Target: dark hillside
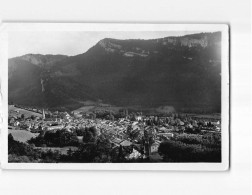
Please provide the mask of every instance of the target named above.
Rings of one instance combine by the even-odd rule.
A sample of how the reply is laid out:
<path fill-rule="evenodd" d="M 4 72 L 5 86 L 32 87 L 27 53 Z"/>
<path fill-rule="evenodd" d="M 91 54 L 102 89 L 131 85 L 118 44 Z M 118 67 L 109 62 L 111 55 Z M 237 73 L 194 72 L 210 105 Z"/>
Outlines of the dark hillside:
<path fill-rule="evenodd" d="M 63 57 L 55 56 L 55 61 L 51 55 L 49 65 L 46 71 L 35 66 L 29 61 L 17 58 L 9 60 L 9 100 L 22 104 L 33 104 L 38 105 L 41 100 L 40 82 L 41 76 L 46 77 L 45 82 L 45 97 L 47 106 L 53 108 L 62 106 L 71 108 L 80 106 L 82 102 L 88 100 L 101 101 L 105 103 L 122 106 L 140 106 L 146 108 L 150 107 L 169 106 L 173 106 L 178 110 L 191 111 L 196 111 L 205 110 L 211 112 L 220 112 L 221 104 L 221 34 L 218 32 L 214 33 L 203 33 L 183 36 L 181 37 L 169 37 L 151 40 L 119 40 L 106 38 L 102 40 L 83 54 L 71 57 Z"/>

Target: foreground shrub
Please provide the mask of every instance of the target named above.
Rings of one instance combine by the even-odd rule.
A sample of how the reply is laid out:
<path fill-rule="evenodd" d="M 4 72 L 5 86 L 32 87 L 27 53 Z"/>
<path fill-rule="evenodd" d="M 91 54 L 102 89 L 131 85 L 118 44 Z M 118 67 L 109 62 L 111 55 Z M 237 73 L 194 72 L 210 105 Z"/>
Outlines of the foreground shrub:
<path fill-rule="evenodd" d="M 203 145 L 197 144 L 186 144 L 180 141 L 176 141 L 170 140 L 160 144 L 158 152 L 163 156 L 163 160 L 166 162 L 221 162 L 221 148 L 208 148 Z"/>

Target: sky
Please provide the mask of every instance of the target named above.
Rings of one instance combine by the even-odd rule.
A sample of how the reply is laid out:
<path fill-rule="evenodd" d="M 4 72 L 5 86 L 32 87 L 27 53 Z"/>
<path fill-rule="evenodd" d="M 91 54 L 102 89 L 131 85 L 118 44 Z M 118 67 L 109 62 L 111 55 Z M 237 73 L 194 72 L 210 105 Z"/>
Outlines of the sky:
<path fill-rule="evenodd" d="M 132 31 L 127 32 L 125 31 L 61 31 L 23 31 L 15 32 L 9 32 L 9 58 L 20 56 L 27 54 L 55 54 L 53 55 L 59 54 L 71 56 L 80 54 L 84 53 L 98 42 L 104 38 L 125 39 L 153 39 L 166 37 L 171 36 L 182 36 L 188 34 L 201 33 L 196 31 Z"/>

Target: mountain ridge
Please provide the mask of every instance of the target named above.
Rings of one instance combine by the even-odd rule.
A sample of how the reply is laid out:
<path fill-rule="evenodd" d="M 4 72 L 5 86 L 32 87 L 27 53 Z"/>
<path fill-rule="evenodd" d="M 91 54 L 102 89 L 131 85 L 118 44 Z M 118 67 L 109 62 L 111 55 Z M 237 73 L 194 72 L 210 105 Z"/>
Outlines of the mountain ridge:
<path fill-rule="evenodd" d="M 203 33 L 183 36 L 174 38 L 168 37 L 157 39 L 143 40 L 136 39 L 122 40 L 106 38 L 101 40 L 96 44 L 84 53 L 74 56 L 59 56 L 54 59 L 39 60 L 35 61 L 36 67 L 30 68 L 35 60 L 26 59 L 27 63 L 25 65 L 25 60 L 21 57 L 9 59 L 9 92 L 10 96 L 9 100 L 20 104 L 42 106 L 53 108 L 63 107 L 70 108 L 81 106 L 79 102 L 87 100 L 101 101 L 115 105 L 125 106 L 140 105 L 144 107 L 173 106 L 178 110 L 199 108 L 200 109 L 207 109 L 220 112 L 221 80 L 220 74 L 221 68 L 221 35 L 219 31 L 214 33 Z M 29 88 L 28 81 L 22 77 L 18 76 L 19 71 L 23 74 L 31 74 L 35 77 L 30 77 L 29 84 L 34 83 L 32 93 Z M 41 87 L 39 81 L 42 76 L 45 81 L 45 94 L 40 93 Z M 19 63 L 22 67 L 26 67 L 24 71 L 17 69 Z M 24 83 L 22 88 L 16 83 Z M 39 64 L 46 64 L 46 69 Z M 36 102 L 31 94 L 37 98 Z M 13 81 L 12 77 L 17 77 Z"/>

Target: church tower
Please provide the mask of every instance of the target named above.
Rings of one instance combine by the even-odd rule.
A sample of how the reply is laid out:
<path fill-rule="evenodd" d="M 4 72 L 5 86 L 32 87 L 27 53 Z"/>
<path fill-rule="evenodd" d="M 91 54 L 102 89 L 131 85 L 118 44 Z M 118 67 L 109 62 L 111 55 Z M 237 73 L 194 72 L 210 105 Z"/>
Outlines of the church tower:
<path fill-rule="evenodd" d="M 42 114 L 42 118 L 44 121 L 45 117 L 45 112 L 43 108 Z"/>

